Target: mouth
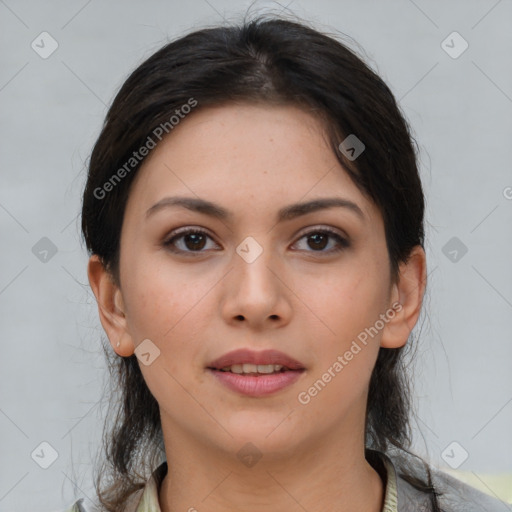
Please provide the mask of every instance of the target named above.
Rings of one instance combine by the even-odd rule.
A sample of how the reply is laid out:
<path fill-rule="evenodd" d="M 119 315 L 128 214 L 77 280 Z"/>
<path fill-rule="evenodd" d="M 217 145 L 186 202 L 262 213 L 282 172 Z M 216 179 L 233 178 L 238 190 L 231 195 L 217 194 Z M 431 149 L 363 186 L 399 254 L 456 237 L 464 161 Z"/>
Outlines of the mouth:
<path fill-rule="evenodd" d="M 304 369 L 291 369 L 285 366 L 281 365 L 267 364 L 269 365 L 258 365 L 246 363 L 242 364 L 236 364 L 222 368 L 207 367 L 208 369 L 216 371 L 233 373 L 239 375 L 246 375 L 257 376 L 270 375 L 292 371 L 301 371 Z"/>
<path fill-rule="evenodd" d="M 284 371 L 289 371 L 304 370 L 305 366 L 300 362 L 285 353 L 275 350 L 267 350 L 258 352 L 248 349 L 239 349 L 225 354 L 212 362 L 206 368 L 221 371 L 228 371 L 239 374 L 269 374 Z"/>
<path fill-rule="evenodd" d="M 221 383 L 232 391 L 248 396 L 259 397 L 275 393 L 289 386 L 298 380 L 306 370 L 303 364 L 282 352 L 271 350 L 256 352 L 247 349 L 243 349 L 228 353 L 209 364 L 206 369 Z"/>

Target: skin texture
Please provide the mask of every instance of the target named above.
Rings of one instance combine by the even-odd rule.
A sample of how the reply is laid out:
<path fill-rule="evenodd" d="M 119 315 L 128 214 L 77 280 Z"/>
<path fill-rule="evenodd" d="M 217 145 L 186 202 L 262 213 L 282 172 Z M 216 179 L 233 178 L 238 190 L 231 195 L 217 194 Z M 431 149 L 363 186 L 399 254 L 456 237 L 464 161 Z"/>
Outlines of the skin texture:
<path fill-rule="evenodd" d="M 147 385 L 159 404 L 169 471 L 159 494 L 162 512 L 185 510 L 234 511 L 381 511 L 384 491 L 381 479 L 364 458 L 364 420 L 369 381 L 380 347 L 403 347 L 419 315 L 425 284 L 425 252 L 417 246 L 406 264 L 401 264 L 398 283 L 391 279 L 382 217 L 375 204 L 361 194 L 328 147 L 320 121 L 298 108 L 242 104 L 202 109 L 187 117 L 149 154 L 131 187 L 121 233 L 120 288 L 115 285 L 95 255 L 90 258 L 88 276 L 99 305 L 100 319 L 114 350 L 122 357 L 130 356 L 142 341 L 149 338 L 161 353 L 148 367 L 138 361 Z M 205 368 L 212 360 L 236 348 L 277 349 L 300 361 L 307 369 L 296 383 L 268 397 L 245 397 L 222 386 Z M 321 391 L 304 406 L 297 399 L 299 393 L 308 390 L 349 348 L 360 332 L 371 326 L 398 300 L 402 307 Z M 199 197 L 216 203 L 233 212 L 233 218 L 221 220 L 180 207 L 164 208 L 146 218 L 146 210 L 167 196 Z M 277 223 L 277 211 L 288 204 L 326 197 L 342 197 L 359 205 L 363 218 L 344 206 L 325 209 Z M 182 237 L 173 242 L 180 255 L 163 246 L 177 228 L 186 226 L 205 229 L 209 235 L 198 240 Z M 264 251 L 250 264 L 235 251 L 247 236 L 253 237 Z M 263 456 L 251 468 L 242 463 L 236 453 L 250 441 Z M 317 239 L 312 235 L 329 226 L 350 243 L 335 253 L 336 238 Z"/>

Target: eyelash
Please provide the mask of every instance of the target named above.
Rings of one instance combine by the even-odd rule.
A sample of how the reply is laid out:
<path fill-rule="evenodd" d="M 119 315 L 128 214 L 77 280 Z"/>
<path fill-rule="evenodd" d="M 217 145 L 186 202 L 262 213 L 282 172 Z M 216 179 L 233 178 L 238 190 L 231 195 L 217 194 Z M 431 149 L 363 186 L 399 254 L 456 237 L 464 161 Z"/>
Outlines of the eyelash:
<path fill-rule="evenodd" d="M 174 245 L 175 241 L 182 238 L 187 235 L 192 234 L 200 234 L 212 238 L 205 230 L 198 228 L 185 228 L 185 229 L 174 232 L 171 237 L 166 239 L 163 243 L 163 246 L 174 253 L 198 256 L 206 251 L 202 250 L 194 251 L 177 249 Z M 323 254 L 334 254 L 342 251 L 350 246 L 349 241 L 341 236 L 335 231 L 329 228 L 317 228 L 303 234 L 298 240 L 314 234 L 325 234 L 336 240 L 338 244 L 336 248 L 326 251 L 322 250 L 318 251 L 313 250 L 305 252 L 308 252 Z"/>

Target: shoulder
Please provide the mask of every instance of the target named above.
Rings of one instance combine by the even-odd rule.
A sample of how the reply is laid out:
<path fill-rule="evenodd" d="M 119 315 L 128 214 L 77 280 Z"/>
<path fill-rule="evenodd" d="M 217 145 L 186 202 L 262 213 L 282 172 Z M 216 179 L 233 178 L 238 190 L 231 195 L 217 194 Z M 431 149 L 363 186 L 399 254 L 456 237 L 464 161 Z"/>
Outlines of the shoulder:
<path fill-rule="evenodd" d="M 123 509 L 123 512 L 159 512 L 158 493 L 163 478 L 167 472 L 167 463 L 165 460 L 155 469 L 144 485 L 130 495 Z M 61 512 L 101 512 L 104 510 L 98 503 L 94 503 L 90 500 L 85 501 L 84 498 L 80 498 Z"/>
<path fill-rule="evenodd" d="M 438 496 L 438 502 L 443 512 L 512 512 L 512 505 L 506 503 L 481 491 L 432 466 L 428 465 L 432 479 L 433 486 Z M 409 512 L 409 510 L 431 510 L 428 494 L 418 489 L 411 480 L 403 475 L 406 474 L 428 483 L 427 464 L 419 458 L 400 450 L 386 453 L 387 458 L 392 462 L 396 475 L 398 502 L 398 512 Z"/>
<path fill-rule="evenodd" d="M 440 498 L 441 505 L 448 511 L 483 512 L 481 511 L 495 512 L 500 512 L 512 511 L 512 505 L 508 504 L 469 485 L 444 472 L 434 468 L 431 469 L 433 476 L 434 486 L 444 494 Z"/>

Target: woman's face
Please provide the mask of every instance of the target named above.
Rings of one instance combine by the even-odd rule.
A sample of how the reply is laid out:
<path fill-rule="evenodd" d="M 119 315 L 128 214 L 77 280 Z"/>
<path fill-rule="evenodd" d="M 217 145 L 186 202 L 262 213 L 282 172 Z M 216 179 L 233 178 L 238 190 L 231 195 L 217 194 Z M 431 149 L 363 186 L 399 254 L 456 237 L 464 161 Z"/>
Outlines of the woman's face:
<path fill-rule="evenodd" d="M 233 454 L 249 441 L 262 453 L 277 454 L 308 447 L 330 435 L 362 436 L 368 385 L 387 323 L 395 297 L 382 217 L 374 204 L 362 195 L 343 169 L 323 138 L 321 122 L 295 107 L 231 106 L 198 110 L 185 119 L 149 154 L 133 184 L 126 208 L 121 239 L 119 302 L 126 318 L 126 328 L 136 347 L 146 340 L 142 350 L 149 365 L 138 361 L 148 386 L 160 406 L 162 425 L 170 443 L 182 436 Z M 209 366 L 214 360 L 238 348 L 252 351 L 277 350 L 300 362 L 303 368 L 285 387 L 265 394 L 253 390 L 252 396 L 226 385 Z M 164 203 L 176 197 L 207 201 L 227 214 L 221 217 L 209 213 L 210 207 L 193 209 Z M 341 206 L 302 209 L 290 206 L 328 199 L 340 200 Z M 231 375 L 225 380 L 265 379 L 272 385 L 276 377 Z M 182 235 L 184 229 L 201 230 L 202 234 Z"/>

